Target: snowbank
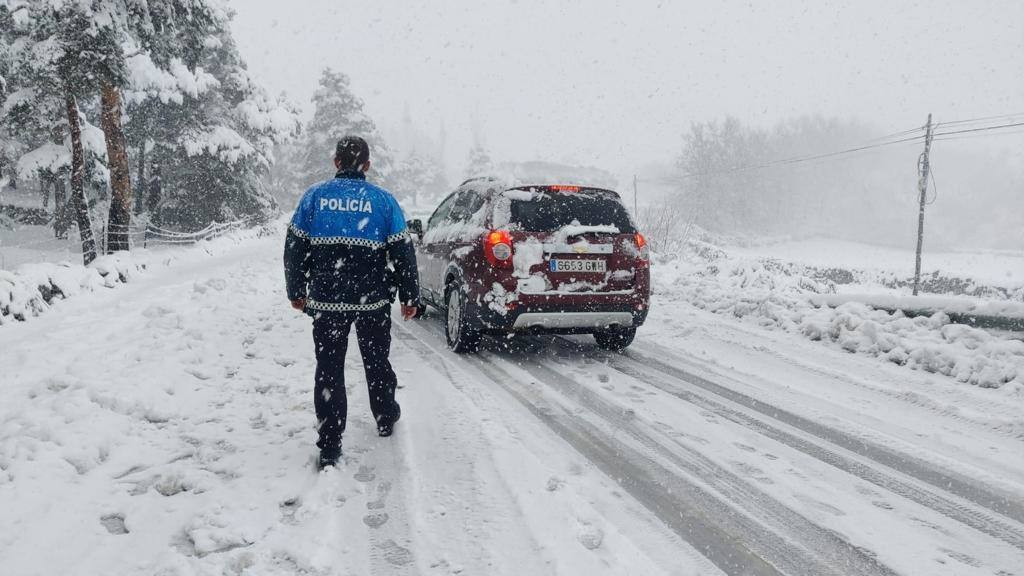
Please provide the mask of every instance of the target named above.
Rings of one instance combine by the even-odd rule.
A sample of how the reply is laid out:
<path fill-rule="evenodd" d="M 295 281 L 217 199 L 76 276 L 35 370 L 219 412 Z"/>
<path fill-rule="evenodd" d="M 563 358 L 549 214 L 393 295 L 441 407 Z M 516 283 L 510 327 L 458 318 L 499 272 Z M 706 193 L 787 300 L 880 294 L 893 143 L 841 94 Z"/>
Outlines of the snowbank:
<path fill-rule="evenodd" d="M 795 264 L 735 255 L 706 243 L 693 241 L 682 255 L 671 259 L 661 258 L 652 267 L 654 292 L 668 298 L 686 301 L 700 309 L 731 316 L 771 329 L 778 329 L 834 344 L 849 352 L 874 356 L 906 367 L 950 376 L 958 381 L 988 388 L 1010 387 L 1019 391 L 1024 384 L 1024 342 L 1001 337 L 980 329 L 951 323 L 946 313 L 909 318 L 899 311 L 880 310 L 838 294 L 835 283 L 820 276 L 816 270 Z M 985 304 L 958 299 L 960 308 L 976 310 L 1020 310 L 1020 304 L 1007 302 Z M 902 299 L 894 295 L 889 298 L 894 304 Z M 936 298 L 934 302 L 947 303 L 948 298 Z"/>
<path fill-rule="evenodd" d="M 61 300 L 102 289 L 108 289 L 130 281 L 145 270 L 154 258 L 166 260 L 167 252 L 137 249 L 131 252 L 100 256 L 88 266 L 66 262 L 58 263 L 45 262 L 25 264 L 12 271 L 0 270 L 0 325 L 18 321 L 25 321 L 49 311 Z M 196 245 L 207 251 L 219 244 L 235 245 L 241 239 L 268 234 L 283 233 L 283 220 L 267 226 L 232 232 L 219 237 L 206 239 Z"/>
<path fill-rule="evenodd" d="M 54 301 L 68 298 L 86 292 L 92 292 L 102 288 L 110 288 L 127 281 L 146 266 L 142 263 L 137 262 L 128 254 L 121 253 L 100 257 L 89 266 L 47 263 L 26 264 L 14 272 L 0 270 L 0 325 L 15 321 L 23 321 L 43 313 L 52 307 Z"/>
<path fill-rule="evenodd" d="M 815 304 L 835 307 L 850 302 L 859 302 L 877 308 L 892 310 L 941 310 L 947 313 L 982 316 L 996 316 L 1017 319 L 1024 319 L 1024 302 L 984 300 L 975 298 L 951 296 L 912 296 L 896 294 L 870 294 L 844 293 L 843 294 L 825 295 L 813 298 Z"/>

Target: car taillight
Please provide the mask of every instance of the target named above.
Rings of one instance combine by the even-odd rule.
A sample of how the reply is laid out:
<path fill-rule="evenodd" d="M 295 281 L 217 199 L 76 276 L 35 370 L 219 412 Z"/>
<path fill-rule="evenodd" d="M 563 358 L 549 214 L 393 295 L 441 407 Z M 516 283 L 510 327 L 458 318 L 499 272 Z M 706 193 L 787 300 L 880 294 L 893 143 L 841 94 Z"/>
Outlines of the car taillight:
<path fill-rule="evenodd" d="M 640 261 L 647 262 L 650 256 L 650 250 L 646 240 L 642 234 L 636 232 L 635 237 L 635 241 L 637 248 L 637 256 Z"/>
<path fill-rule="evenodd" d="M 511 267 L 512 263 L 513 249 L 513 244 L 510 234 L 506 231 L 493 231 L 484 236 L 484 249 L 485 255 L 489 263 L 494 267 L 503 268 Z"/>

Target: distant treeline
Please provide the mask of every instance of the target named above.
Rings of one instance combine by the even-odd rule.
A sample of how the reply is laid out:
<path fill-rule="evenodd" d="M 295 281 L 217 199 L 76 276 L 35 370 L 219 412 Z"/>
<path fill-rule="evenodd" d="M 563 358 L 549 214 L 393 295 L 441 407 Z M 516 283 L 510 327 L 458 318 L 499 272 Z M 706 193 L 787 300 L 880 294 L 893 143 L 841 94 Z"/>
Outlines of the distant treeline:
<path fill-rule="evenodd" d="M 903 142 L 908 136 L 898 134 L 881 139 L 877 130 L 861 122 L 818 117 L 799 117 L 765 128 L 748 125 L 734 118 L 693 124 L 684 135 L 682 151 L 677 158 L 673 212 L 683 219 L 715 232 L 776 236 L 822 235 L 853 240 L 903 245 L 914 242 L 917 220 L 917 159 L 923 148 L 923 137 Z M 971 143 L 936 142 L 931 155 L 936 181 L 929 183 L 925 241 L 933 248 L 982 247 L 1017 247 L 1024 245 L 1024 176 L 1013 168 L 1011 158 L 994 155 Z"/>

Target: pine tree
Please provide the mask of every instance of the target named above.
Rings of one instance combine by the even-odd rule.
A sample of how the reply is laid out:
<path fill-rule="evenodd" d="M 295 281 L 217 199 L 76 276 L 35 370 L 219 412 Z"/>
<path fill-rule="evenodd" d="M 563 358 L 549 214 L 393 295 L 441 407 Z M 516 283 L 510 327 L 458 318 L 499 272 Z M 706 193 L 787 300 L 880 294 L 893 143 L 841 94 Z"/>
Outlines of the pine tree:
<path fill-rule="evenodd" d="M 481 144 L 476 143 L 470 150 L 465 173 L 465 178 L 472 178 L 491 175 L 493 174 L 494 166 L 487 150 Z"/>
<path fill-rule="evenodd" d="M 31 144 L 38 144 L 41 132 L 50 132 L 54 141 L 55 127 L 60 125 L 56 111 L 63 108 L 71 153 L 69 159 L 63 154 L 66 149 L 52 141 L 22 155 L 19 164 L 31 171 L 54 174 L 69 163 L 71 179 L 71 203 L 81 239 L 84 263 L 89 264 L 97 255 L 91 220 L 85 195 L 87 160 L 82 118 L 78 100 L 81 95 L 89 93 L 94 87 L 96 60 L 93 55 L 103 41 L 94 36 L 95 28 L 94 13 L 88 5 L 71 0 L 52 0 L 47 3 L 7 3 L 7 16 L 12 24 L 10 31 L 18 40 L 10 45 L 17 46 L 12 59 L 12 75 L 19 83 L 19 90 L 6 98 L 4 120 L 8 126 L 12 122 L 35 127 L 37 132 L 26 140 Z"/>
<path fill-rule="evenodd" d="M 0 93 L 3 104 L 0 128 L 0 170 L 40 181 L 45 191 L 52 187 L 57 196 L 69 176 L 72 186 L 71 200 L 86 245 L 90 239 L 88 190 L 101 184 L 101 200 L 106 197 L 106 176 L 110 175 L 109 249 L 126 249 L 132 207 L 131 170 L 137 167 L 138 188 L 149 189 L 150 197 L 137 199 L 135 209 L 149 208 L 157 220 L 164 215 L 169 225 L 186 229 L 204 227 L 213 220 L 265 217 L 276 208 L 263 183 L 273 159 L 274 145 L 298 133 L 297 113 L 284 102 L 270 98 L 249 76 L 230 35 L 230 14 L 215 0 L 0 0 Z M 101 119 L 102 132 L 84 120 L 86 116 Z"/>
<path fill-rule="evenodd" d="M 283 102 L 269 98 L 251 79 L 229 33 L 229 15 L 207 0 L 149 0 L 147 9 L 132 22 L 133 36 L 143 51 L 127 60 L 132 79 L 126 97 L 131 120 L 126 129 L 137 154 L 146 154 L 143 160 L 160 169 L 159 180 L 149 179 L 149 194 L 159 185 L 160 199 L 147 199 L 145 205 L 155 207 L 153 216 L 171 225 L 187 229 L 202 228 L 214 220 L 267 217 L 277 206 L 263 182 L 273 161 L 274 144 L 295 135 L 298 125 L 296 112 Z"/>
<path fill-rule="evenodd" d="M 447 190 L 447 182 L 442 168 L 438 162 L 416 154 L 413 154 L 399 162 L 392 176 L 393 181 L 391 190 L 397 199 L 403 202 L 410 202 L 417 205 L 425 205 Z"/>
<path fill-rule="evenodd" d="M 305 134 L 299 154 L 299 166 L 297 171 L 300 185 L 303 189 L 332 175 L 332 160 L 337 140 L 347 135 L 357 135 L 366 139 L 371 148 L 371 169 L 377 181 L 386 188 L 392 185 L 393 158 L 372 120 L 363 109 L 364 104 L 351 90 L 349 78 L 344 74 L 328 69 L 323 71 L 318 88 L 313 97 L 315 108 L 313 117 L 305 127 Z"/>

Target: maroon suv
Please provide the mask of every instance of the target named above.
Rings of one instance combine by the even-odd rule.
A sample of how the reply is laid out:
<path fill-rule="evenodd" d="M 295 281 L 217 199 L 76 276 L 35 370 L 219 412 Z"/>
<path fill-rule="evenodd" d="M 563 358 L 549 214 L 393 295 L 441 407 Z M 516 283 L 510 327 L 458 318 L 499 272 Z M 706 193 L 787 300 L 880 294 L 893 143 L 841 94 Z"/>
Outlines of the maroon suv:
<path fill-rule="evenodd" d="M 601 189 L 561 185 L 508 187 L 497 180 L 484 178 L 467 181 L 443 201 L 429 219 L 420 236 L 418 246 L 419 275 L 424 300 L 444 313 L 448 345 L 456 352 L 476 352 L 483 334 L 545 333 L 564 334 L 592 333 L 600 347 L 619 351 L 629 345 L 648 314 L 650 288 L 649 250 L 616 192 Z M 412 222 L 412 229 L 423 228 L 419 222 Z"/>

